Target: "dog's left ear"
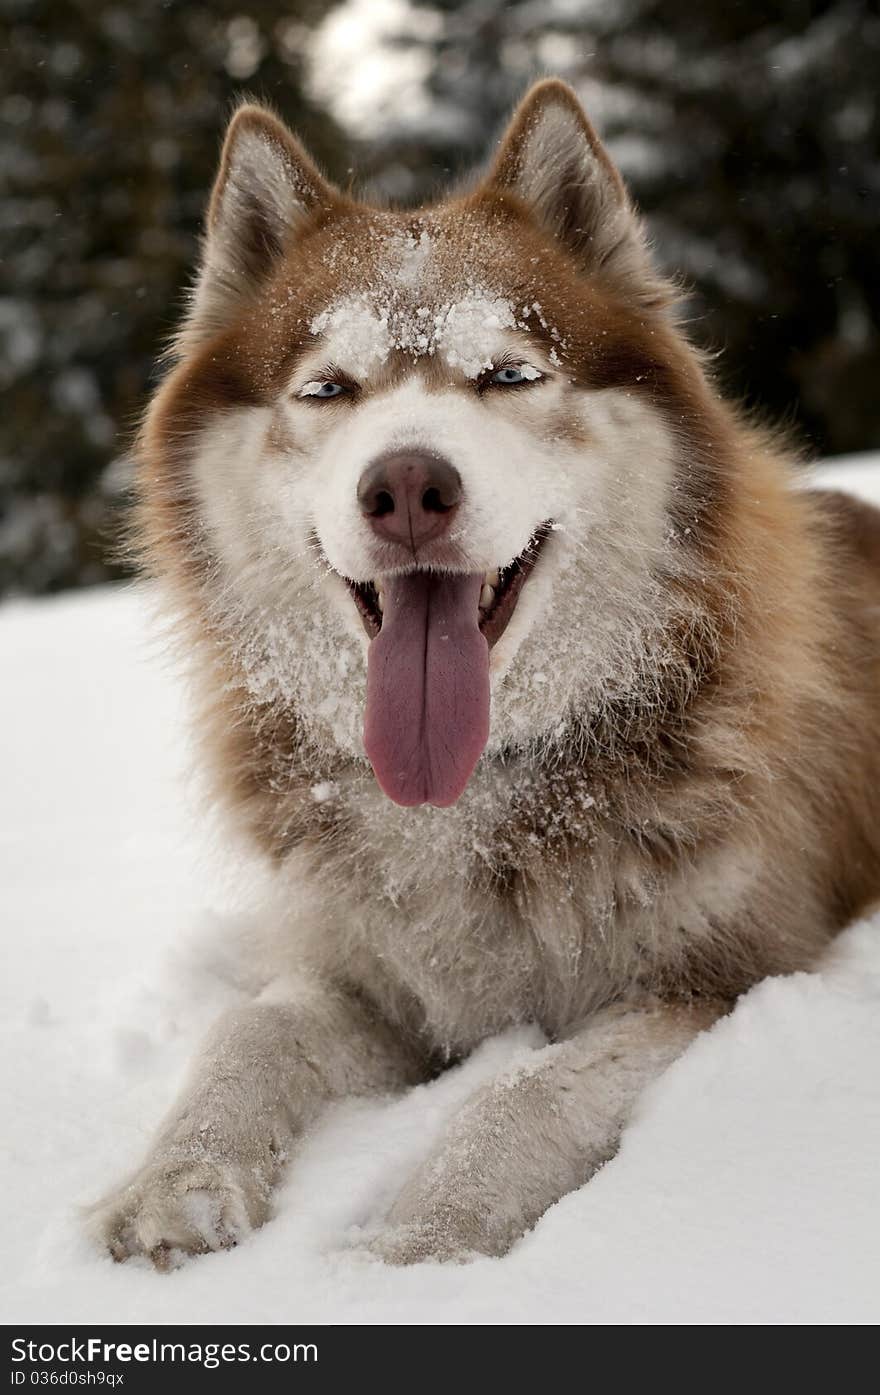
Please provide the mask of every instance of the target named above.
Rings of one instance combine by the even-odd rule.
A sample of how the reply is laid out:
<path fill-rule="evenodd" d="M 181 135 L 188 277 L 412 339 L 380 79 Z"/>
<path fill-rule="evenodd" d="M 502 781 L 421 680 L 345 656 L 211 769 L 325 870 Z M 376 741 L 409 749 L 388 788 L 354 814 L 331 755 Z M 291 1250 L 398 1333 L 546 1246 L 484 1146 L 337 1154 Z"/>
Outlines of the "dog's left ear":
<path fill-rule="evenodd" d="M 670 299 L 670 289 L 654 269 L 640 220 L 633 207 L 621 177 L 571 89 L 556 78 L 535 83 L 518 106 L 504 134 L 486 184 L 512 193 L 526 205 L 533 219 L 574 254 L 585 269 L 615 284 L 620 291 L 644 304 L 664 304 Z"/>
<path fill-rule="evenodd" d="M 242 299 L 252 293 L 269 274 L 293 234 L 302 230 L 316 213 L 331 208 L 340 197 L 337 190 L 324 179 L 301 145 L 284 124 L 267 109 L 248 103 L 237 109 L 227 131 L 207 215 L 201 262 L 189 314 L 178 337 L 178 347 L 190 347 L 227 325 Z"/>

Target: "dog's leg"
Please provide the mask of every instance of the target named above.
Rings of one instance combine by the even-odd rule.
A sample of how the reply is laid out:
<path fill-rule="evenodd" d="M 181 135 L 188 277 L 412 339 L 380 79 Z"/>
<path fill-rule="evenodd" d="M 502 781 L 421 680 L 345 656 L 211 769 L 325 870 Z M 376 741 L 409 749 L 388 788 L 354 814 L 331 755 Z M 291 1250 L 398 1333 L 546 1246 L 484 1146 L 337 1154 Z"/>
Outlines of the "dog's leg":
<path fill-rule="evenodd" d="M 312 981 L 276 990 L 224 1017 L 213 1030 L 199 1055 L 183 1093 L 168 1116 L 143 1167 L 120 1188 L 89 1211 L 89 1228 L 117 1259 L 145 1253 L 161 1268 L 173 1261 L 173 1251 L 198 1253 L 230 1246 L 268 1217 L 271 1190 L 300 1135 L 329 1100 L 349 1095 L 396 1090 L 421 1078 L 420 1063 L 388 1027 L 350 997 Z"/>
<path fill-rule="evenodd" d="M 387 1262 L 402 1263 L 503 1254 L 556 1200 L 584 1183 L 616 1150 L 620 1136 L 641 1091 L 685 1049 L 692 1039 L 730 1006 L 702 1003 L 694 1006 L 661 1004 L 639 1008 L 616 1006 L 598 1013 L 585 1028 L 536 1054 L 534 1061 L 481 1089 L 462 1109 L 440 1147 L 406 1184 L 372 1249 Z"/>

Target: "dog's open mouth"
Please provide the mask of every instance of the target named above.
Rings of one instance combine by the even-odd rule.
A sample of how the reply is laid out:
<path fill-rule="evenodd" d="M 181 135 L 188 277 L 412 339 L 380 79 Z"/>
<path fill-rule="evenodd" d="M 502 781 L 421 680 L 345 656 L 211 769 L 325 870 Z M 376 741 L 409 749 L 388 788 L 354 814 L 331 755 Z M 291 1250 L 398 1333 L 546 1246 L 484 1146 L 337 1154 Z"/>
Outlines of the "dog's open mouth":
<path fill-rule="evenodd" d="M 478 606 L 479 614 L 479 628 L 491 649 L 500 638 L 513 616 L 521 590 L 536 563 L 552 527 L 549 522 L 536 530 L 525 550 L 508 565 L 483 574 Z M 378 577 L 373 583 L 346 582 L 355 602 L 365 629 L 371 640 L 378 635 L 382 627 L 385 604 L 385 583 Z"/>
<path fill-rule="evenodd" d="M 535 566 L 551 527 L 548 523 L 536 531 L 526 549 L 507 567 L 481 574 L 449 573 L 421 569 L 389 574 L 370 584 L 348 583 L 370 639 L 363 744 L 382 790 L 395 802 L 407 806 L 429 803 L 447 807 L 460 797 L 489 736 L 489 650 L 508 626 L 524 585 Z"/>

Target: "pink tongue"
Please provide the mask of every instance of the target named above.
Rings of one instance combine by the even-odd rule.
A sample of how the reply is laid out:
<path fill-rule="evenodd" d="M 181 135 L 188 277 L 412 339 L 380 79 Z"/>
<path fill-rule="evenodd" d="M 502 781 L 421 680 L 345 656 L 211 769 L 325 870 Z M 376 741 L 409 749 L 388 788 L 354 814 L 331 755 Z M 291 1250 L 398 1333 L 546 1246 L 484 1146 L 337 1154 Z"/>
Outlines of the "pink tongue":
<path fill-rule="evenodd" d="M 383 792 L 400 805 L 452 805 L 460 796 L 487 741 L 489 725 L 489 649 L 479 629 L 478 603 L 483 577 L 446 575 L 418 572 L 386 579 L 384 586 L 384 611 L 381 631 L 369 646 L 364 736 L 365 750 Z"/>

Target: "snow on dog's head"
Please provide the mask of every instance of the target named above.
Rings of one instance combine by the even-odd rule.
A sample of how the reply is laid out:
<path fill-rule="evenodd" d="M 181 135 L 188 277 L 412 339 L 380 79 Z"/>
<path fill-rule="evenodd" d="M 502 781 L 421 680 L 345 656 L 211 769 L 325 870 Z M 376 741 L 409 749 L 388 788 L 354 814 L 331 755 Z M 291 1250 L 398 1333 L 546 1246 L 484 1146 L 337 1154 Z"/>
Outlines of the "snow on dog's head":
<path fill-rule="evenodd" d="M 532 89 L 513 119 L 489 173 L 471 192 L 413 213 L 371 209 L 329 186 L 287 130 L 271 114 L 250 105 L 237 112 L 226 138 L 193 305 L 177 340 L 178 366 L 159 395 L 145 431 L 144 516 L 155 556 L 190 587 L 205 622 L 230 649 L 252 706 L 285 709 L 297 731 L 297 758 L 324 769 L 367 753 L 382 787 L 399 804 L 452 804 L 462 792 L 480 755 L 553 740 L 575 711 L 639 680 L 648 633 L 659 629 L 672 575 L 682 573 L 681 514 L 698 503 L 675 473 L 683 422 L 700 382 L 665 313 L 669 289 L 656 275 L 620 179 L 569 89 L 552 80 Z"/>

